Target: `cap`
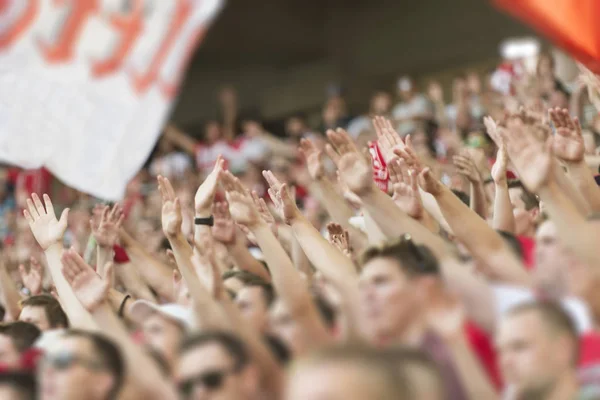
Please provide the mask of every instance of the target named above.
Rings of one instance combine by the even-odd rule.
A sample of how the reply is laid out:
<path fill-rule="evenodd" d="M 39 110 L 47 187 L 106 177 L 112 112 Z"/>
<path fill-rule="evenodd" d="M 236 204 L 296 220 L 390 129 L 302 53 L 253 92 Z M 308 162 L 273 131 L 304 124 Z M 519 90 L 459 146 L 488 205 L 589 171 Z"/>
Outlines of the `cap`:
<path fill-rule="evenodd" d="M 191 309 L 174 303 L 160 305 L 144 300 L 137 300 L 132 305 L 130 311 L 132 318 L 137 324 L 141 324 L 152 314 L 156 313 L 181 325 L 186 329 L 192 328 L 193 324 L 193 315 Z"/>

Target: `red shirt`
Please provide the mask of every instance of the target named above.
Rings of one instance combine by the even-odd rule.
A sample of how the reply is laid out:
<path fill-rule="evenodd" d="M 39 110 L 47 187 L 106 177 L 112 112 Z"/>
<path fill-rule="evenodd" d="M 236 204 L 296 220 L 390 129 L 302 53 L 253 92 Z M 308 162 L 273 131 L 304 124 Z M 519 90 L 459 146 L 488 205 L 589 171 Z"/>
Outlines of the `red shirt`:
<path fill-rule="evenodd" d="M 523 261 L 527 269 L 530 270 L 534 268 L 535 264 L 535 245 L 536 247 L 535 239 L 529 237 L 523 236 L 516 237 L 520 242 L 523 254 Z"/>
<path fill-rule="evenodd" d="M 475 323 L 468 321 L 465 325 L 465 334 L 470 344 L 472 350 L 478 358 L 493 385 L 499 390 L 502 388 L 502 381 L 497 362 L 497 355 L 491 339 L 489 335 L 485 331 L 478 327 Z"/>

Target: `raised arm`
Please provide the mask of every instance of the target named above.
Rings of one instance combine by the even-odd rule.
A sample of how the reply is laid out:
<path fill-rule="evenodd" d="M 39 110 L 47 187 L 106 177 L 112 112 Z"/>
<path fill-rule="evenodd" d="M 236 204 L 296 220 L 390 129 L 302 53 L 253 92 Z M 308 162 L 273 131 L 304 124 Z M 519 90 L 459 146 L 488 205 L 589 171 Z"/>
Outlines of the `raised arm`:
<path fill-rule="evenodd" d="M 518 118 L 513 118 L 504 134 L 508 153 L 519 173 L 521 180 L 530 191 L 538 193 L 548 213 L 557 226 L 560 239 L 568 247 L 583 261 L 591 267 L 596 268 L 600 260 L 600 255 L 596 249 L 600 239 L 600 227 L 595 223 L 587 221 L 584 216 L 580 213 L 568 194 L 564 192 L 556 182 L 552 152 L 552 136 L 544 143 L 537 140 L 530 127 Z"/>
<path fill-rule="evenodd" d="M 220 156 L 219 156 L 212 171 L 210 173 L 199 187 L 195 195 L 194 203 L 195 211 L 195 219 L 199 219 L 204 221 L 208 221 L 211 219 L 214 199 L 218 188 L 219 178 L 223 171 L 225 160 Z M 203 243 L 207 243 L 207 239 L 212 240 L 211 223 L 203 222 L 205 223 L 195 224 L 194 229 L 194 241 L 197 246 L 202 246 Z"/>
<path fill-rule="evenodd" d="M 468 153 L 465 153 L 460 155 L 454 156 L 453 161 L 454 164 L 457 168 L 459 174 L 463 176 L 468 180 L 470 189 L 470 208 L 482 218 L 487 220 L 488 208 L 485 190 L 481 175 L 472 159 Z"/>
<path fill-rule="evenodd" d="M 112 264 L 106 266 L 108 273 L 105 281 L 93 271 L 76 252 L 69 250 L 64 252 L 62 259 L 63 266 L 62 272 L 74 295 L 85 309 L 90 312 L 102 332 L 118 344 L 124 356 L 128 375 L 138 398 L 153 399 L 176 399 L 175 389 L 171 382 L 159 370 L 157 365 L 144 350 L 133 342 L 128 332 L 116 316 L 108 303 L 109 290 L 112 285 L 110 281 Z"/>
<path fill-rule="evenodd" d="M 226 189 L 231 215 L 237 223 L 246 226 L 254 234 L 256 241 L 263 253 L 272 275 L 272 282 L 281 300 L 290 311 L 294 319 L 298 322 L 307 338 L 311 338 L 311 343 L 316 347 L 329 342 L 329 335 L 314 303 L 306 282 L 295 268 L 285 251 L 269 227 L 260 216 L 250 194 L 246 191 L 239 191 L 239 184 L 235 182 L 236 178 L 229 174 L 224 174 L 223 185 Z M 289 195 L 285 186 L 284 197 Z M 275 192 L 271 197 L 275 199 Z"/>
<path fill-rule="evenodd" d="M 195 156 L 198 143 L 197 141 L 170 123 L 164 130 L 163 138 L 167 140 L 187 153 L 192 156 Z"/>
<path fill-rule="evenodd" d="M 266 282 L 271 282 L 271 277 L 269 273 L 260 262 L 253 257 L 245 244 L 245 239 L 243 235 L 232 219 L 229 210 L 229 205 L 225 202 L 219 202 L 214 204 L 213 209 L 214 224 L 212 228 L 212 234 L 214 239 L 224 244 L 233 260 L 240 270 L 244 270 L 262 278 Z"/>
<path fill-rule="evenodd" d="M 442 238 L 434 234 L 420 223 L 409 216 L 399 208 L 389 196 L 377 188 L 372 178 L 372 170 L 368 162 L 358 150 L 346 132 L 342 128 L 335 131 L 328 131 L 328 137 L 331 143 L 335 148 L 329 145 L 326 148 L 329 156 L 337 166 L 341 177 L 351 191 L 359 197 L 363 203 L 363 207 L 385 235 L 390 238 L 397 238 L 406 233 L 410 233 L 415 241 L 428 246 L 439 259 L 447 256 L 450 249 Z"/>
<path fill-rule="evenodd" d="M 460 294 L 468 308 L 469 315 L 473 317 L 475 321 L 489 331 L 493 331 L 495 318 L 493 296 L 488 284 L 477 278 L 463 265 L 458 262 L 451 247 L 439 236 L 434 234 L 421 224 L 410 217 L 394 204 L 392 199 L 376 187 L 372 179 L 372 172 L 368 163 L 360 154 L 345 131 L 339 129 L 335 132 L 329 132 L 328 136 L 335 148 L 328 146 L 327 150 L 329 155 L 339 168 L 340 175 L 350 189 L 361 198 L 364 207 L 374 219 L 385 234 L 392 238 L 399 237 L 406 233 L 410 233 L 414 240 L 429 247 L 439 261 L 444 277 L 450 288 Z M 417 157 L 409 146 L 399 152 L 410 159 L 409 166 L 418 169 Z"/>
<path fill-rule="evenodd" d="M 102 268 L 113 258 L 114 254 L 113 249 L 119 237 L 119 231 L 122 225 L 124 218 L 122 209 L 118 203 L 111 208 L 105 205 L 98 219 L 94 214 L 90 222 L 93 236 L 98 246 L 96 267 L 99 274 L 103 274 Z"/>
<path fill-rule="evenodd" d="M 196 320 L 201 329 L 219 328 L 222 327 L 222 315 L 208 289 L 203 285 L 194 269 L 191 258 L 193 254 L 193 250 L 185 238 L 181 230 L 182 218 L 180 201 L 175 195 L 174 190 L 167 178 L 159 176 L 158 180 L 163 202 L 162 213 L 162 222 L 163 230 L 171 245 L 174 256 L 179 270 L 188 288 L 196 316 Z"/>
<path fill-rule="evenodd" d="M 506 174 L 508 161 L 508 157 L 505 144 L 498 130 L 497 124 L 490 116 L 484 117 L 484 123 L 489 135 L 497 145 L 498 149 L 496 160 L 492 169 L 491 173 L 495 186 L 495 193 L 493 215 L 493 229 L 512 233 L 516 233 L 516 228 L 512 204 L 510 200 L 508 185 Z"/>
<path fill-rule="evenodd" d="M 596 212 L 600 211 L 600 189 L 596 183 L 594 177 L 586 163 L 584 155 L 585 149 L 580 122 L 576 116 L 573 120 L 570 116 L 568 110 L 556 108 L 549 110 L 550 117 L 556 129 L 556 134 L 553 140 L 553 149 L 554 155 L 562 161 L 567 167 L 569 177 L 574 184 L 576 188 L 583 196 L 589 207 L 592 212 Z"/>
<path fill-rule="evenodd" d="M 270 170 L 263 173 L 270 187 L 269 192 L 281 214 L 282 218 L 291 226 L 295 236 L 308 258 L 318 270 L 322 271 L 324 275 L 332 279 L 356 279 L 357 275 L 355 266 L 351 260 L 341 252 L 330 244 L 312 224 L 301 214 L 289 192 L 286 184 L 281 183 Z"/>
<path fill-rule="evenodd" d="M 307 139 L 301 139 L 299 150 L 305 159 L 308 171 L 313 183 L 309 188 L 319 200 L 333 221 L 339 224 L 351 234 L 353 247 L 359 252 L 367 246 L 367 241 L 363 233 L 354 227 L 349 223 L 349 219 L 355 216 L 355 212 L 344 199 L 343 195 L 338 192 L 331 181 L 325 175 L 322 151 L 318 149 L 314 143 Z"/>
<path fill-rule="evenodd" d="M 145 282 L 159 294 L 162 298 L 173 300 L 173 290 L 171 281 L 172 273 L 172 268 L 161 262 L 146 250 L 142 244 L 136 240 L 122 228 L 119 233 L 123 245 L 126 249 L 131 262 Z"/>
<path fill-rule="evenodd" d="M 486 221 L 479 216 L 462 202 L 452 191 L 433 177 L 430 170 L 426 168 L 419 176 L 421 187 L 435 197 L 446 220 L 452 228 L 454 234 L 465 246 L 474 257 L 484 263 L 495 277 L 503 281 L 524 285 L 529 285 L 532 280 L 520 261 L 505 242 L 501 236 L 488 225 Z"/>
<path fill-rule="evenodd" d="M 67 226 L 69 208 L 64 210 L 59 220 L 57 221 L 52 203 L 48 195 L 43 195 L 45 205 L 43 204 L 35 192 L 30 199 L 27 199 L 27 209 L 23 211 L 25 217 L 35 238 L 44 251 L 51 276 L 59 297 L 72 326 L 79 327 L 85 329 L 95 329 L 95 324 L 90 315 L 82 305 L 74 294 L 72 289 L 61 272 L 62 267 L 61 258 L 63 252 L 62 239 Z"/>
<path fill-rule="evenodd" d="M 21 311 L 20 304 L 21 297 L 13 279 L 10 276 L 6 268 L 5 260 L 0 260 L 0 296 L 6 311 L 5 319 L 12 321 L 17 320 Z M 24 268 L 21 264 L 18 268 Z"/>

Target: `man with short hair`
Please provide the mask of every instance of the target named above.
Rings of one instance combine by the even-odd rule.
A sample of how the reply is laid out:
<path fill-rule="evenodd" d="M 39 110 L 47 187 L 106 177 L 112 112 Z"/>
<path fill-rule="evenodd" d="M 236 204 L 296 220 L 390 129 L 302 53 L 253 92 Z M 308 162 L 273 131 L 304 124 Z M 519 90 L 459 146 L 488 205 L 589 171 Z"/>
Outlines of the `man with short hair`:
<path fill-rule="evenodd" d="M 380 351 L 370 348 L 361 348 L 342 347 L 326 349 L 299 360 L 289 372 L 285 400 L 309 400 L 332 399 L 357 400 L 369 399 L 388 400 L 406 400 L 414 397 L 409 397 L 409 388 L 404 374 Z"/>
<path fill-rule="evenodd" d="M 4 371 L 0 373 L 0 400 L 36 400 L 36 383 L 34 375 L 28 372 L 12 370 L 10 371 Z"/>
<path fill-rule="evenodd" d="M 217 331 L 213 332 L 204 332 L 189 338 L 182 344 L 177 371 L 179 391 L 182 399 L 189 400 L 251 400 L 260 398 L 260 389 L 259 374 L 252 362 L 246 346 L 241 340 L 229 333 Z"/>
<path fill-rule="evenodd" d="M 571 318 L 559 304 L 548 302 L 532 302 L 518 305 L 510 310 L 502 317 L 497 334 L 497 341 L 500 354 L 500 365 L 509 388 L 517 399 L 576 399 L 579 392 L 576 370 L 579 352 L 577 328 Z"/>
<path fill-rule="evenodd" d="M 21 360 L 21 355 L 28 350 L 32 348 L 36 341 L 41 336 L 41 331 L 35 325 L 20 321 L 13 322 L 0 325 L 0 364 L 9 368 L 15 368 L 20 366 Z"/>
<path fill-rule="evenodd" d="M 151 349 L 158 352 L 163 358 L 171 371 L 174 368 L 176 363 L 178 350 L 186 332 L 192 326 L 192 315 L 190 309 L 181 306 L 177 304 L 169 304 L 159 305 L 143 300 L 137 300 L 132 304 L 131 311 L 132 317 L 141 329 L 143 334 L 143 340 Z"/>
<path fill-rule="evenodd" d="M 257 332 L 264 333 L 268 330 L 269 316 L 269 309 L 273 302 L 275 297 L 274 289 L 271 284 L 265 282 L 259 279 L 255 279 L 246 282 L 236 295 L 235 302 L 246 322 L 250 324 Z"/>
<path fill-rule="evenodd" d="M 19 316 L 19 320 L 35 324 L 42 332 L 55 329 L 65 329 L 69 327 L 69 322 L 66 315 L 57 299 L 50 295 L 36 295 L 23 300 L 21 303 L 22 310 Z"/>
<path fill-rule="evenodd" d="M 123 358 L 117 346 L 105 337 L 96 333 L 78 330 L 69 330 L 62 334 L 45 354 L 38 369 L 39 391 L 38 396 L 39 400 L 116 400 L 123 383 L 125 368 Z"/>

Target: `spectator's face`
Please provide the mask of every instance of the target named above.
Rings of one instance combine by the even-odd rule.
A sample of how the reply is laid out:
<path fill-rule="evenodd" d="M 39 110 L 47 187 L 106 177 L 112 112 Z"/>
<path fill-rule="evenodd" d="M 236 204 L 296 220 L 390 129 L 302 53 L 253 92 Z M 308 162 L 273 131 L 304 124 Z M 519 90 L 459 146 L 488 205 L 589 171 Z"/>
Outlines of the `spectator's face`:
<path fill-rule="evenodd" d="M 513 386 L 517 393 L 519 398 L 535 398 L 527 396 L 533 393 L 539 393 L 555 382 L 557 378 L 569 368 L 570 361 L 563 350 L 564 343 L 558 341 L 556 336 L 548 331 L 539 316 L 534 312 L 526 312 L 516 315 L 510 315 L 503 318 L 498 331 L 498 343 L 501 369 L 507 386 Z"/>
<path fill-rule="evenodd" d="M 177 376 L 181 397 L 185 400 L 240 400 L 252 398 L 256 393 L 258 386 L 257 377 L 251 367 L 247 367 L 236 373 L 234 360 L 219 343 L 207 343 L 187 351 L 180 356 Z M 187 387 L 188 398 L 184 394 L 184 387 Z"/>
<path fill-rule="evenodd" d="M 562 109 L 563 108 L 569 108 L 569 100 L 567 96 L 562 92 L 557 90 L 555 90 L 550 94 L 549 103 L 550 108 L 553 108 L 558 107 Z"/>
<path fill-rule="evenodd" d="M 20 354 L 14 344 L 12 339 L 6 335 L 0 334 L 0 364 L 15 368 L 19 366 L 20 360 Z"/>
<path fill-rule="evenodd" d="M 572 256 L 566 248 L 562 244 L 559 239 L 556 225 L 551 221 L 546 221 L 539 226 L 536 235 L 536 260 L 535 279 L 538 287 L 547 288 L 563 294 L 567 289 L 567 285 L 571 279 L 568 275 L 568 269 L 573 260 Z"/>
<path fill-rule="evenodd" d="M 303 122 L 300 118 L 293 117 L 288 120 L 286 124 L 286 131 L 289 136 L 298 137 L 302 136 L 305 132 L 305 127 Z"/>
<path fill-rule="evenodd" d="M 326 362 L 319 365 L 304 365 L 292 370 L 287 382 L 285 400 L 349 400 L 382 399 L 381 386 L 377 379 L 373 379 L 365 369 L 357 366 L 331 362 Z"/>
<path fill-rule="evenodd" d="M 284 342 L 287 347 L 291 350 L 293 354 L 297 354 L 302 353 L 306 346 L 303 333 L 286 306 L 281 300 L 276 300 L 271 308 L 270 321 L 270 329 L 278 338 Z"/>
<path fill-rule="evenodd" d="M 212 143 L 220 139 L 221 137 L 221 130 L 219 124 L 216 122 L 211 122 L 206 125 L 205 132 L 205 137 L 207 142 Z"/>
<path fill-rule="evenodd" d="M 268 323 L 268 308 L 262 288 L 257 286 L 244 286 L 237 294 L 235 301 L 246 322 L 260 332 L 264 332 L 266 330 Z"/>
<path fill-rule="evenodd" d="M 46 353 L 40 367 L 38 369 L 39 394 L 38 398 L 42 400 L 76 400 L 80 399 L 99 400 L 105 400 L 114 385 L 114 378 L 101 366 L 100 361 L 94 352 L 92 344 L 86 338 L 74 337 L 68 337 L 58 340 L 52 350 Z"/>
<path fill-rule="evenodd" d="M 180 326 L 171 320 L 157 313 L 155 313 L 145 320 L 142 326 L 142 329 L 145 342 L 152 348 L 162 355 L 170 366 L 174 365 L 183 332 Z"/>
<path fill-rule="evenodd" d="M 406 328 L 418 311 L 420 305 L 415 282 L 408 279 L 406 275 L 402 272 L 398 262 L 389 258 L 379 257 L 373 259 L 365 264 L 362 271 L 360 280 L 361 302 L 364 307 L 363 311 L 368 321 L 369 327 L 373 329 L 373 334 L 378 337 L 396 335 Z"/>
<path fill-rule="evenodd" d="M 372 98 L 371 105 L 371 112 L 375 115 L 385 115 L 390 112 L 391 106 L 391 98 L 388 94 L 384 93 L 378 93 Z"/>
<path fill-rule="evenodd" d="M 516 229 L 516 234 L 521 235 L 525 233 L 531 229 L 534 223 L 534 218 L 531 212 L 526 210 L 526 206 L 522 198 L 523 192 L 523 188 L 509 188 L 509 195 L 511 202 L 513 206 L 513 214 L 515 219 Z"/>
<path fill-rule="evenodd" d="M 37 326 L 41 331 L 46 331 L 52 329 L 49 322 L 45 311 L 43 307 L 39 306 L 25 306 L 22 310 L 18 320 L 30 323 Z"/>

